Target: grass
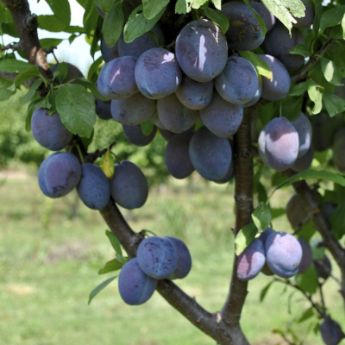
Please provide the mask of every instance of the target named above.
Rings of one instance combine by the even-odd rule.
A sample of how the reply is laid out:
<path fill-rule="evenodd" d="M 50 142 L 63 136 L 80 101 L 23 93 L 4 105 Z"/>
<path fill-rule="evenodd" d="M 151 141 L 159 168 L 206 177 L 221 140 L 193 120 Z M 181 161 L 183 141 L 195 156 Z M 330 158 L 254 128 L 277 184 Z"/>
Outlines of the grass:
<path fill-rule="evenodd" d="M 131 307 L 124 304 L 118 296 L 116 283 L 112 284 L 88 306 L 88 293 L 106 277 L 97 275 L 97 270 L 114 255 L 104 233 L 106 227 L 98 213 L 87 209 L 78 202 L 75 193 L 59 200 L 51 200 L 44 197 L 38 189 L 34 173 L 15 178 L 0 179 L 0 325 L 1 343 L 9 345 L 57 345 L 94 344 L 111 345 L 210 345 L 215 343 L 195 328 L 172 308 L 157 294 L 143 306 Z M 131 225 L 137 230 L 148 229 L 158 234 L 170 234 L 183 238 L 190 248 L 193 258 L 193 270 L 189 276 L 177 283 L 209 310 L 218 311 L 227 295 L 233 252 L 233 245 L 230 230 L 234 223 L 233 186 L 219 186 L 207 184 L 195 179 L 188 184 L 172 182 L 152 189 L 148 202 L 142 209 L 125 213 Z M 263 304 L 259 302 L 260 291 L 271 278 L 261 275 L 249 284 L 249 293 L 242 317 L 244 330 L 253 344 L 284 344 L 277 335 L 272 335 L 271 329 L 289 326 L 293 316 L 300 316 L 307 305 L 298 293 L 290 297 L 290 290 L 283 294 L 283 286 L 274 285 Z M 340 322 L 344 322 L 343 306 L 339 302 L 335 283 L 329 281 L 326 285 L 326 298 L 332 309 L 332 314 Z M 305 344 L 321 344 L 320 337 L 307 333 L 308 322 L 299 325 L 293 322 L 293 329 L 300 335 L 307 335 Z M 282 228 L 287 227 L 286 219 L 282 217 L 275 222 Z M 291 309 L 290 314 L 288 304 L 290 298 Z"/>

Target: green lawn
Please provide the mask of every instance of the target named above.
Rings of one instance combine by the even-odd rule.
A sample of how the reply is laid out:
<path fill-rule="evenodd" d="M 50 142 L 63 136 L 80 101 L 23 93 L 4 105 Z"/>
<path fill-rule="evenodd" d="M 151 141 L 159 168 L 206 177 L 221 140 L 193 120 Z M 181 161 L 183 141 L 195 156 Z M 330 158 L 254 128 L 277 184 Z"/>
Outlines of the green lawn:
<path fill-rule="evenodd" d="M 97 275 L 97 270 L 108 260 L 112 258 L 112 250 L 104 234 L 106 227 L 98 213 L 87 209 L 81 204 L 77 205 L 74 219 L 70 209 L 76 206 L 76 198 L 74 194 L 59 200 L 49 200 L 40 193 L 33 172 L 26 177 L 22 175 L 0 180 L 0 343 L 10 345 L 70 345 L 81 344 L 94 345 L 209 345 L 215 343 L 197 330 L 175 311 L 157 294 L 143 306 L 131 307 L 124 304 L 118 296 L 116 283 L 112 284 L 88 306 L 87 302 L 89 291 L 106 277 Z M 234 223 L 232 186 L 218 186 L 201 182 L 196 178 L 188 184 L 174 182 L 153 189 L 144 208 L 131 212 L 125 212 L 131 225 L 137 230 L 148 229 L 158 234 L 173 234 L 184 239 L 190 248 L 193 258 L 193 270 L 185 280 L 178 281 L 179 285 L 206 307 L 213 311 L 219 310 L 227 294 L 233 250 L 230 228 Z M 291 319 L 290 312 L 299 317 L 306 304 L 298 293 L 290 297 L 290 290 L 283 294 L 283 286 L 276 285 L 270 290 L 263 304 L 259 303 L 259 293 L 270 278 L 261 275 L 248 285 L 250 291 L 243 315 L 243 327 L 249 338 L 255 344 L 283 344 L 277 335 L 272 335 L 271 329 L 286 327 Z M 332 307 L 332 312 L 339 322 L 345 323 L 342 304 L 337 296 L 335 283 L 331 281 L 326 284 L 326 299 Z M 307 322 L 293 327 L 301 335 L 305 335 L 309 324 Z M 305 344 L 322 344 L 317 337 L 309 334 Z M 285 217 L 274 222 L 282 229 L 287 226 Z M 288 303 L 289 297 L 291 301 L 289 312 Z"/>

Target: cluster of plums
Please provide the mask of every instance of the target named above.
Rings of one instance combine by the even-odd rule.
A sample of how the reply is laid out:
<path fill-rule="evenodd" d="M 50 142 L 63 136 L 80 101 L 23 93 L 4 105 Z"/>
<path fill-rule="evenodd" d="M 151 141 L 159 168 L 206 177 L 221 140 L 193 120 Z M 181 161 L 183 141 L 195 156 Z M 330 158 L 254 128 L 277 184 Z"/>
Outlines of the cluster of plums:
<path fill-rule="evenodd" d="M 301 241 L 291 234 L 284 232 L 278 232 L 268 227 L 260 236 L 252 241 L 243 251 L 238 257 L 237 270 L 237 277 L 241 280 L 247 280 L 255 278 L 261 271 L 267 274 L 275 274 L 284 278 L 288 278 L 308 268 L 309 264 L 310 253 L 305 252 Z"/>
<path fill-rule="evenodd" d="M 41 163 L 38 174 L 39 185 L 42 192 L 47 196 L 51 198 L 58 198 L 66 195 L 75 188 L 84 204 L 92 209 L 101 209 L 105 207 L 112 197 L 115 202 L 121 206 L 130 209 L 141 207 L 146 201 L 148 194 L 148 183 L 140 168 L 130 161 L 123 161 L 115 165 L 115 172 L 111 179 L 108 179 L 103 172 L 96 164 L 88 162 L 83 163 L 71 152 L 55 152 L 50 155 Z M 35 139 L 43 146 L 51 150 L 56 151 L 62 150 L 68 146 L 72 140 L 72 136 L 62 124 L 58 114 L 49 114 L 46 109 L 38 108 L 33 113 L 31 123 L 32 132 Z"/>
<path fill-rule="evenodd" d="M 130 305 L 139 305 L 145 303 L 152 295 L 156 288 L 158 280 L 169 279 L 180 279 L 186 277 L 191 270 L 192 262 L 190 253 L 183 241 L 175 237 L 163 237 L 153 236 L 144 239 L 138 247 L 136 257 L 129 260 L 121 269 L 118 280 L 118 286 L 120 295 L 124 302 Z"/>
<path fill-rule="evenodd" d="M 171 175 L 179 179 L 187 177 L 195 170 L 205 179 L 221 183 L 229 180 L 232 175 L 233 167 L 232 147 L 231 140 L 241 124 L 245 107 L 253 106 L 261 98 L 271 101 L 281 100 L 287 96 L 291 84 L 289 72 L 296 56 L 290 54 L 289 50 L 300 41 L 291 36 L 275 19 L 261 2 L 251 1 L 252 9 L 239 0 L 222 4 L 222 11 L 232 24 L 225 35 L 215 23 L 207 19 L 199 19 L 191 21 L 182 28 L 175 39 L 173 51 L 165 48 L 164 35 L 158 23 L 153 30 L 126 44 L 122 35 L 114 47 L 108 47 L 102 40 L 101 45 L 102 56 L 106 62 L 100 72 L 97 82 L 98 91 L 110 101 L 97 101 L 96 106 L 98 114 L 105 119 L 111 118 L 122 124 L 125 135 L 131 143 L 141 146 L 149 144 L 154 138 L 158 128 L 161 133 L 168 141 L 165 157 L 166 166 Z M 239 55 L 236 51 L 257 49 L 260 45 L 267 54 L 258 55 L 270 68 L 273 77 L 269 78 L 259 76 L 255 67 L 249 60 Z M 299 19 L 294 30 L 311 25 L 313 18 L 313 7 L 309 1 L 305 1 L 307 9 L 305 17 Z M 148 121 L 152 123 L 152 131 L 145 134 L 141 125 Z M 269 33 L 266 36 L 257 16 L 261 16 Z M 277 42 L 276 32 L 282 32 L 283 42 Z M 299 56 L 298 65 L 302 64 Z"/>

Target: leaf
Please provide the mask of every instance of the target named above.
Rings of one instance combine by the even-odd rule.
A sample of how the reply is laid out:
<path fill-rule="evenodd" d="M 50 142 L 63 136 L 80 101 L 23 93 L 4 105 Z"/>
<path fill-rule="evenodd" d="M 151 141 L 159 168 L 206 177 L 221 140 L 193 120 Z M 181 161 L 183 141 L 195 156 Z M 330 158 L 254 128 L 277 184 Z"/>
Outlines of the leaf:
<path fill-rule="evenodd" d="M 324 76 L 327 81 L 330 82 L 333 80 L 336 69 L 335 64 L 334 66 L 334 61 L 324 58 L 322 58 L 321 61 L 321 68 Z"/>
<path fill-rule="evenodd" d="M 202 9 L 202 13 L 213 22 L 220 27 L 221 31 L 225 34 L 228 31 L 229 27 L 229 18 L 222 13 L 221 11 L 217 10 L 207 7 L 206 7 Z"/>
<path fill-rule="evenodd" d="M 333 213 L 332 212 L 331 219 L 331 228 L 332 232 L 337 239 L 340 240 L 345 233 L 344 223 L 345 221 L 345 201 L 342 200 Z"/>
<path fill-rule="evenodd" d="M 269 205 L 265 203 L 261 203 L 253 212 L 251 217 L 254 223 L 258 230 L 263 230 L 270 226 L 271 224 L 272 217 L 271 215 L 271 211 Z"/>
<path fill-rule="evenodd" d="M 192 4 L 192 8 L 194 9 L 198 9 L 204 5 L 209 1 L 207 0 L 191 0 Z"/>
<path fill-rule="evenodd" d="M 285 186 L 293 184 L 293 183 L 301 180 L 314 179 L 318 179 L 323 180 L 328 182 L 331 181 L 344 187 L 345 187 L 345 177 L 339 173 L 330 171 L 322 170 L 307 169 L 297 174 L 296 174 L 280 183 L 276 188 L 275 190 L 277 190 Z"/>
<path fill-rule="evenodd" d="M 313 316 L 314 316 L 314 311 L 313 307 L 309 307 L 309 308 L 305 310 L 301 316 L 297 321 L 297 323 L 301 323 L 309 319 Z"/>
<path fill-rule="evenodd" d="M 142 132 L 145 136 L 149 136 L 152 132 L 154 129 L 154 125 L 151 120 L 150 122 L 149 120 L 147 121 L 145 121 L 140 124 L 140 127 Z"/>
<path fill-rule="evenodd" d="M 124 40 L 127 44 L 133 41 L 137 38 L 141 36 L 145 33 L 151 30 L 158 21 L 163 14 L 164 10 L 160 11 L 155 17 L 150 20 L 144 17 L 142 10 L 142 6 L 137 6 L 131 13 L 124 27 Z"/>
<path fill-rule="evenodd" d="M 20 60 L 10 59 L 2 59 L 4 60 L 0 60 L 0 71 L 11 73 L 20 73 L 32 68 L 32 66 L 31 64 Z"/>
<path fill-rule="evenodd" d="M 101 283 L 92 290 L 89 295 L 88 305 L 90 305 L 90 304 L 95 297 L 103 290 L 116 278 L 118 277 L 114 276 L 107 279 Z"/>
<path fill-rule="evenodd" d="M 254 52 L 248 51 L 241 51 L 240 54 L 243 58 L 245 58 L 251 62 L 255 67 L 259 75 L 261 75 L 269 79 L 272 79 L 272 72 L 269 67 L 267 63 L 260 59 Z"/>
<path fill-rule="evenodd" d="M 310 99 L 314 104 L 314 106 L 312 110 L 312 114 L 317 114 L 321 112 L 322 108 L 322 103 L 323 95 L 322 90 L 323 90 L 321 86 L 319 85 L 311 84 L 313 85 L 309 85 L 308 90 L 308 94 Z"/>
<path fill-rule="evenodd" d="M 340 24 L 341 24 L 344 19 L 345 13 L 345 6 L 338 5 L 333 7 L 326 10 L 322 15 L 320 21 L 320 32 L 324 32 L 327 28 L 336 26 Z"/>
<path fill-rule="evenodd" d="M 175 13 L 178 14 L 185 14 L 190 12 L 192 8 L 192 1 L 190 0 L 177 0 L 175 7 Z"/>
<path fill-rule="evenodd" d="M 102 31 L 105 42 L 108 47 L 113 47 L 118 40 L 122 32 L 123 27 L 124 23 L 124 16 L 122 2 L 121 0 L 116 0 L 113 4 L 110 9 L 110 11 L 106 14 L 103 22 Z"/>
<path fill-rule="evenodd" d="M 296 276 L 296 281 L 297 283 L 303 290 L 304 291 L 308 293 L 313 294 L 317 291 L 318 285 L 318 279 L 316 271 L 313 265 L 308 270 L 303 273 Z"/>
<path fill-rule="evenodd" d="M 55 101 L 56 109 L 60 116 L 62 122 L 67 129 L 72 133 L 87 138 L 91 136 L 96 119 L 95 104 L 95 97 L 82 86 L 75 84 L 65 84 L 58 88 L 56 92 Z"/>
<path fill-rule="evenodd" d="M 109 240 L 111 244 L 117 255 L 122 257 L 122 252 L 121 245 L 118 239 L 111 231 L 107 230 L 105 233 Z"/>
<path fill-rule="evenodd" d="M 111 178 L 113 176 L 114 172 L 114 167 L 115 161 L 114 157 L 109 149 L 108 149 L 104 155 L 102 157 L 100 164 L 100 166 L 102 170 L 107 178 Z"/>
<path fill-rule="evenodd" d="M 270 288 L 274 282 L 274 280 L 270 281 L 260 292 L 259 301 L 262 302 L 263 302 Z"/>
<path fill-rule="evenodd" d="M 222 6 L 222 1 L 220 0 L 211 0 L 211 1 L 216 9 L 221 10 Z"/>
<path fill-rule="evenodd" d="M 255 225 L 253 223 L 249 223 L 240 230 L 235 239 L 235 247 L 236 255 L 238 255 L 252 242 L 255 237 L 257 233 L 257 229 Z"/>
<path fill-rule="evenodd" d="M 54 17 L 60 21 L 66 27 L 70 24 L 71 16 L 71 11 L 70 7 L 69 2 L 68 0 L 57 0 L 59 1 L 53 0 L 46 0 L 52 10 L 54 14 Z"/>
<path fill-rule="evenodd" d="M 165 10 L 165 7 L 169 4 L 169 0 L 142 0 L 143 8 L 143 13 L 145 17 L 146 18 L 150 20 L 157 16 L 162 10 Z"/>
<path fill-rule="evenodd" d="M 105 274 L 116 271 L 122 268 L 122 266 L 126 263 L 127 259 L 123 257 L 119 258 L 115 258 L 107 262 L 98 272 L 99 275 Z"/>
<path fill-rule="evenodd" d="M 327 110 L 328 114 L 332 117 L 336 115 L 345 111 L 345 99 L 334 94 L 329 93 L 325 93 L 323 98 L 326 110 Z"/>

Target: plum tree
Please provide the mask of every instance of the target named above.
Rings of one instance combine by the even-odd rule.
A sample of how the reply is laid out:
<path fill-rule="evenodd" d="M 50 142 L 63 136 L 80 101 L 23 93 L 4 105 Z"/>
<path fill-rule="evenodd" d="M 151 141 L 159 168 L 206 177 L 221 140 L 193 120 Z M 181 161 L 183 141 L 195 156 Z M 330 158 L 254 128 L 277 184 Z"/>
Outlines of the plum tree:
<path fill-rule="evenodd" d="M 193 110 L 200 110 L 204 108 L 209 105 L 212 99 L 213 93 L 213 81 L 203 83 L 197 82 L 187 77 L 184 77 L 181 83 L 176 92 L 176 95 L 179 101 L 186 107 Z"/>
<path fill-rule="evenodd" d="M 285 278 L 290 277 L 298 273 L 299 268 L 302 258 L 302 248 L 300 243 L 293 235 L 283 232 L 271 232 L 267 237 L 264 242 L 265 253 L 267 264 L 271 271 L 280 276 Z"/>
<path fill-rule="evenodd" d="M 251 9 L 243 3 L 239 1 L 231 1 L 231 2 L 224 4 L 222 8 L 223 13 L 228 17 L 230 22 L 236 23 L 236 25 L 231 25 L 229 29 L 226 34 L 227 39 L 229 48 L 237 50 L 252 50 L 259 47 L 264 40 L 265 35 L 263 31 L 257 18 Z"/>
<path fill-rule="evenodd" d="M 212 133 L 206 128 L 202 126 L 192 137 L 189 147 L 189 152 L 191 161 L 196 171 L 204 178 L 212 181 L 215 180 L 219 180 L 225 177 L 229 172 L 233 163 L 232 160 L 232 148 L 230 143 L 227 139 L 223 139 L 218 137 Z"/>
<path fill-rule="evenodd" d="M 241 280 L 247 280 L 252 279 L 258 275 L 263 267 L 266 261 L 265 254 L 264 245 L 261 239 L 257 238 L 247 247 L 245 249 L 239 256 L 237 264 L 237 277 Z"/>
<path fill-rule="evenodd" d="M 226 101 L 216 94 L 215 94 L 209 106 L 204 109 L 200 111 L 200 116 L 201 120 L 206 127 L 213 133 L 217 136 L 221 138 L 229 138 L 236 133 L 243 120 L 243 107 L 240 105 L 233 104 Z"/>
<path fill-rule="evenodd" d="M 55 113 L 50 115 L 46 109 L 40 108 L 36 108 L 32 115 L 31 124 L 32 134 L 39 144 L 51 150 L 56 151 L 61 150 L 69 144 L 72 139 L 72 135 L 64 126 L 61 121 L 59 114 Z"/>
<path fill-rule="evenodd" d="M 178 179 L 183 179 L 191 175 L 194 170 L 192 163 L 189 156 L 189 145 L 192 134 L 188 132 L 186 133 L 178 134 L 169 139 L 168 142 L 165 153 L 165 162 L 168 170 L 170 174 L 174 177 Z"/>
<path fill-rule="evenodd" d="M 111 180 L 111 194 L 115 202 L 121 206 L 128 209 L 132 209 L 141 207 L 145 203 L 148 196 L 148 184 L 146 179 L 144 175 L 140 169 L 133 163 L 129 161 L 124 161 L 116 165 L 114 174 Z"/>
<path fill-rule="evenodd" d="M 113 99 L 111 102 L 111 110 L 112 118 L 117 121 L 124 125 L 137 125 L 151 118 L 154 114 L 156 110 L 156 105 L 154 101 L 145 97 L 139 93 L 137 93 L 130 97 L 125 99 Z"/>
<path fill-rule="evenodd" d="M 174 93 L 173 95 L 168 96 L 157 101 L 157 112 L 160 122 L 163 126 L 163 128 L 174 133 L 181 133 L 189 129 L 194 126 L 197 116 L 197 112 L 193 110 L 187 108 L 182 105 Z"/>
<path fill-rule="evenodd" d="M 143 132 L 142 127 L 139 125 L 133 125 L 131 126 L 127 125 L 123 125 L 123 130 L 126 137 L 129 142 L 135 145 L 140 146 L 145 146 L 149 144 L 154 138 L 157 132 L 157 127 L 153 125 L 151 131 L 147 134 Z"/>
<path fill-rule="evenodd" d="M 266 76 L 262 78 L 262 98 L 272 101 L 280 100 L 286 97 L 289 91 L 291 83 L 291 79 L 288 72 L 285 67 L 278 59 L 273 56 L 267 54 L 265 55 L 260 55 L 260 58 L 267 64 L 271 71 L 272 76 L 269 80 Z"/>
<path fill-rule="evenodd" d="M 182 76 L 174 54 L 166 49 L 160 48 L 151 48 L 140 55 L 135 66 L 135 78 L 139 91 L 146 97 L 152 99 L 160 99 L 174 93 L 181 82 Z"/>
<path fill-rule="evenodd" d="M 176 39 L 176 44 L 175 48 L 177 61 L 185 74 L 190 78 L 199 82 L 206 82 L 210 81 L 220 74 L 225 66 L 228 54 L 228 48 L 226 39 L 219 28 L 219 27 L 210 21 L 205 19 L 200 19 L 195 21 L 190 22 L 181 30 Z"/>
<path fill-rule="evenodd" d="M 117 99 L 120 98 L 127 98 L 133 95 L 138 91 L 134 76 L 134 74 L 136 63 L 136 58 L 129 56 L 122 56 L 109 61 L 102 68 L 98 77 L 97 83 L 97 87 L 100 93 L 105 97 Z"/>
<path fill-rule="evenodd" d="M 156 288 L 157 284 L 156 280 L 146 275 L 141 269 L 136 258 L 133 258 L 126 263 L 122 268 L 119 275 L 118 282 L 118 287 L 120 295 L 124 302 L 130 305 L 139 305 L 144 303 L 150 299 L 154 292 Z"/>
<path fill-rule="evenodd" d="M 107 205 L 110 200 L 110 182 L 100 168 L 94 164 L 90 163 L 86 163 L 82 165 L 81 175 L 77 190 L 80 198 L 87 207 L 98 210 L 103 208 Z"/>
<path fill-rule="evenodd" d="M 143 272 L 149 276 L 156 279 L 165 279 L 171 277 L 175 273 L 177 266 L 178 258 L 175 246 L 172 241 L 166 238 L 156 236 L 152 236 L 144 239 L 138 247 L 137 252 L 137 257 L 138 263 Z"/>
<path fill-rule="evenodd" d="M 64 196 L 73 190 L 79 183 L 81 175 L 81 166 L 77 158 L 72 153 L 66 152 L 58 152 L 49 156 L 41 163 L 38 174 L 39 185 L 43 193 L 50 198 L 56 198 Z"/>
<path fill-rule="evenodd" d="M 284 117 L 278 117 L 270 121 L 261 132 L 259 138 L 259 153 L 264 162 L 273 168 L 279 171 L 285 170 L 293 165 L 298 156 L 299 148 L 299 138 L 298 133 L 294 126 Z"/>
<path fill-rule="evenodd" d="M 297 45 L 303 43 L 303 35 L 297 29 L 293 29 L 290 36 L 289 32 L 281 23 L 277 23 L 273 28 L 267 35 L 264 40 L 263 45 L 265 52 L 279 59 L 290 72 L 295 72 L 299 70 L 304 64 L 304 57 L 300 55 L 291 54 L 290 51 L 292 49 Z"/>
<path fill-rule="evenodd" d="M 242 57 L 236 56 L 230 56 L 225 67 L 220 75 L 215 79 L 215 86 L 218 93 L 223 99 L 231 103 L 245 105 L 245 104 L 253 101 L 260 93 L 260 84 L 258 75 L 256 70 L 252 63 Z"/>

